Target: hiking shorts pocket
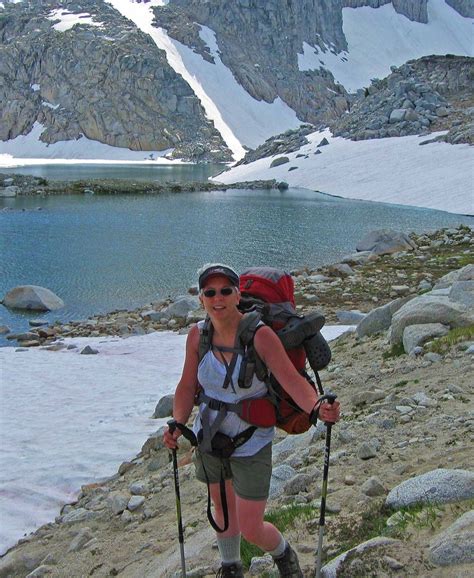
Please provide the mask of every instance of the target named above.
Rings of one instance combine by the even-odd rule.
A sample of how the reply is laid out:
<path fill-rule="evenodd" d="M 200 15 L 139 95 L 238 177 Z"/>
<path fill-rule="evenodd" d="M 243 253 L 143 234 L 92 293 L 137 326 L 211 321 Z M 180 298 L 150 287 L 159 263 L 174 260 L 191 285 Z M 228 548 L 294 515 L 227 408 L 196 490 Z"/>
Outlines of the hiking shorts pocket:
<path fill-rule="evenodd" d="M 195 465 L 197 479 L 206 484 L 206 473 L 209 483 L 219 483 L 222 471 L 225 480 L 232 479 L 235 494 L 244 499 L 260 501 L 268 499 L 272 469 L 272 444 L 270 442 L 253 456 L 239 457 L 231 457 L 227 459 L 222 459 L 195 451 L 193 460 Z"/>

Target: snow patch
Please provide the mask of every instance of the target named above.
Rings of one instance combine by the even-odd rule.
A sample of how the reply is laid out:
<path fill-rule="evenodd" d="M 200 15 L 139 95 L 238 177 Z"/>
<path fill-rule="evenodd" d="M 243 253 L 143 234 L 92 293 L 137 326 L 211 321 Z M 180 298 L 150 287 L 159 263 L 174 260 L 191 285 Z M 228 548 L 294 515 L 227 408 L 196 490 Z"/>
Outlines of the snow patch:
<path fill-rule="evenodd" d="M 101 28 L 104 26 L 102 22 L 98 22 L 94 21 L 92 16 L 88 13 L 72 13 L 66 10 L 61 9 L 57 9 L 50 12 L 47 19 L 55 21 L 59 19 L 59 22 L 53 25 L 54 29 L 60 32 L 64 32 L 72 28 L 77 24 L 84 24 Z"/>
<path fill-rule="evenodd" d="M 326 130 L 308 135 L 309 144 L 292 153 L 286 154 L 291 162 L 269 169 L 273 157 L 260 159 L 250 164 L 238 166 L 211 179 L 224 184 L 246 180 L 273 179 L 285 181 L 292 187 L 300 187 L 346 198 L 365 200 L 436 209 L 459 214 L 474 215 L 473 177 L 474 147 L 465 144 L 453 145 L 441 142 L 418 146 L 424 141 L 434 138 L 443 133 L 433 133 L 427 136 L 413 136 L 357 141 L 346 140 L 340 137 L 335 138 Z M 324 137 L 328 139 L 330 145 L 317 149 L 317 145 Z M 314 155 L 316 150 L 320 150 L 322 154 Z M 301 153 L 305 157 L 295 158 Z M 296 166 L 297 170 L 287 171 Z"/>
<path fill-rule="evenodd" d="M 0 449 L 0 520 L 0 556 L 25 534 L 54 519 L 63 504 L 75 500 L 81 485 L 104 479 L 116 473 L 121 462 L 134 458 L 148 436 L 164 425 L 167 419 L 149 419 L 162 395 L 173 393 L 183 365 L 186 336 L 170 332 L 156 332 L 151 334 L 123 339 L 110 337 L 68 339 L 65 343 L 78 345 L 77 349 L 54 352 L 38 348 L 16 353 L 13 347 L 0 348 L 2 410 L 0 414 L 2 437 Z M 333 339 L 346 330 L 347 326 L 323 327 L 322 332 L 326 339 Z M 99 351 L 99 355 L 79 355 L 80 351 L 88 344 Z"/>
<path fill-rule="evenodd" d="M 51 109 L 56 110 L 60 105 L 58 104 L 54 105 L 46 101 L 43 101 L 41 105 Z"/>
<path fill-rule="evenodd" d="M 82 135 L 78 140 L 61 141 L 53 144 L 45 143 L 39 140 L 45 128 L 41 123 L 36 122 L 28 135 L 21 135 L 8 141 L 0 141 L 0 166 L 16 166 L 23 164 L 43 164 L 55 159 L 59 162 L 69 162 L 73 160 L 79 162 L 89 161 L 100 164 L 106 161 L 124 161 L 159 162 L 173 164 L 169 160 L 161 158 L 171 153 L 172 149 L 161 151 L 133 151 L 128 149 L 115 147 L 91 140 Z"/>
<path fill-rule="evenodd" d="M 372 78 L 383 78 L 390 73 L 390 65 L 399 66 L 409 60 L 432 54 L 442 55 L 448 53 L 465 56 L 474 56 L 473 19 L 463 17 L 443 0 L 428 0 L 428 24 L 411 21 L 403 15 L 396 12 L 392 4 L 387 4 L 376 9 L 371 7 L 343 8 L 343 31 L 347 40 L 348 50 L 337 53 L 328 46 L 314 46 L 304 43 L 303 54 L 298 54 L 299 70 L 318 70 L 321 66 L 331 71 L 337 81 L 350 92 L 369 85 Z"/>
<path fill-rule="evenodd" d="M 158 47 L 166 51 L 168 63 L 189 84 L 200 101 L 208 118 L 212 120 L 237 161 L 245 155 L 244 145 L 248 147 L 256 147 L 271 136 L 299 126 L 300 122 L 294 111 L 278 98 L 272 103 L 255 100 L 239 85 L 232 73 L 221 61 L 217 42 L 213 30 L 203 26 L 200 33 L 201 37 L 209 47 L 215 59 L 215 64 L 209 62 L 181 43 L 170 38 L 163 29 L 154 28 L 152 24 L 154 16 L 150 7 L 164 4 L 158 1 L 142 4 L 132 4 L 127 0 L 106 0 L 125 16 L 131 20 L 144 32 L 150 35 Z"/>

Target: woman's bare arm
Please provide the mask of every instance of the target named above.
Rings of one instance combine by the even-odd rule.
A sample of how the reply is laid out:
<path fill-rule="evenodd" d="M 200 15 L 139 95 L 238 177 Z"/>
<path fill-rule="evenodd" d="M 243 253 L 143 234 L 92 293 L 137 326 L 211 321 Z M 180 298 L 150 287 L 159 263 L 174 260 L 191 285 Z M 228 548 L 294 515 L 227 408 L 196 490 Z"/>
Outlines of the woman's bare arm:
<path fill-rule="evenodd" d="M 195 325 L 190 331 L 187 338 L 185 360 L 181 377 L 175 391 L 173 406 L 173 418 L 179 423 L 186 424 L 193 409 L 195 396 L 198 384 L 197 373 L 199 362 L 199 357 L 198 353 L 199 347 L 199 329 Z M 168 429 L 164 435 L 164 442 L 167 447 L 173 448 L 177 447 L 176 441 L 181 433 L 177 427 L 172 436 Z"/>

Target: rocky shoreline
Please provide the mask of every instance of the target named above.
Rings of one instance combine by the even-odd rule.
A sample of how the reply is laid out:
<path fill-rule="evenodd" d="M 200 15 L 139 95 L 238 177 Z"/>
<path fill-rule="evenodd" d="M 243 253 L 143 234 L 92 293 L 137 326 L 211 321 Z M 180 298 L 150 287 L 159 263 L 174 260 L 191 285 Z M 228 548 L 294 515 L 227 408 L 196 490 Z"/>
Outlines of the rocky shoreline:
<path fill-rule="evenodd" d="M 474 369 L 474 319 L 461 326 L 455 336 L 428 337 L 407 354 L 393 347 L 390 335 L 407 306 L 419 300 L 440 300 L 434 314 L 439 316 L 442 299 L 473 298 L 474 233 L 469 227 L 462 227 L 400 237 L 391 250 L 379 240 L 372 249 L 362 249 L 337 263 L 314 270 L 294 270 L 299 310 L 321 309 L 330 322 L 358 324 L 357 331 L 343 335 L 332 344 L 333 360 L 320 374 L 324 387 L 337 392 L 343 408 L 343 420 L 334 428 L 329 483 L 328 510 L 323 557 L 334 561 L 326 565 L 323 577 L 360 577 L 466 578 L 472 575 L 474 560 L 474 483 L 472 442 L 474 433 L 473 375 Z M 117 474 L 107 481 L 84 486 L 76 503 L 65 506 L 58 517 L 18 543 L 0 561 L 0 578 L 30 576 L 73 577 L 118 575 L 127 578 L 178 577 L 180 569 L 172 472 L 159 430 L 146 441 L 136 458 L 120 465 Z M 299 553 L 305 577 L 314 576 L 323 453 L 324 426 L 300 436 L 278 435 L 274 448 L 274 470 L 269 508 L 276 515 L 289 510 L 299 512 L 284 532 Z M 91 318 L 87 323 L 50 326 L 54 333 L 36 345 L 62 348 L 64 336 L 127 335 L 165 329 L 186 329 L 203 314 L 199 309 L 186 309 L 180 301 L 196 299 L 194 287 L 181 299 L 151 304 L 131 312 L 117 312 Z M 189 446 L 182 442 L 179 454 L 182 505 L 186 535 L 185 547 L 189 577 L 202 578 L 214 575 L 218 567 L 214 539 L 205 516 L 206 489 L 195 481 Z M 397 302 L 386 328 L 362 332 L 362 321 Z M 255 553 L 246 576 L 277 576 L 270 560 Z M 155 417 L 166 417 L 165 413 L 155 412 Z"/>
<path fill-rule="evenodd" d="M 316 269 L 304 268 L 292 271 L 295 283 L 295 297 L 298 310 L 303 313 L 315 309 L 321 310 L 325 315 L 327 324 L 357 324 L 368 311 L 386 304 L 395 299 L 413 297 L 430 289 L 435 281 L 448 272 L 474 261 L 474 233 L 470 228 L 462 225 L 455 229 L 444 229 L 425 234 L 410 234 L 409 239 L 417 248 L 408 250 L 401 250 L 392 254 L 379 255 L 369 251 L 359 251 L 342 258 L 340 263 L 329 264 Z M 133 310 L 115 310 L 105 314 L 95 315 L 86 320 L 63 323 L 59 322 L 32 328 L 27 332 L 6 334 L 7 339 L 17 342 L 20 347 L 41 346 L 55 348 L 64 347 L 56 340 L 68 337 L 85 337 L 141 335 L 159 330 L 186 330 L 192 324 L 203 318 L 204 312 L 200 309 L 196 287 L 189 287 L 187 294 L 146 304 Z"/>
<path fill-rule="evenodd" d="M 53 181 L 42 178 L 23 175 L 0 173 L 0 197 L 66 195 L 73 194 L 98 195 L 131 194 L 154 194 L 192 192 L 223 191 L 230 189 L 252 189 L 257 190 L 278 189 L 282 190 L 288 188 L 288 184 L 274 180 L 247 181 L 225 185 L 208 181 L 185 181 L 153 182 L 147 181 L 137 182 L 121 179 L 88 179 L 73 181 Z"/>

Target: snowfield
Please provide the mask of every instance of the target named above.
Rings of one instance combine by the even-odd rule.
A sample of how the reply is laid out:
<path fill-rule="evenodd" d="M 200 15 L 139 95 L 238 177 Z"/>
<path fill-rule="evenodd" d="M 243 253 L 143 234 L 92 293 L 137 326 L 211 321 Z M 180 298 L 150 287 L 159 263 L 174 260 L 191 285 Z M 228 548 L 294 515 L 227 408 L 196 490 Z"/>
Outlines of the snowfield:
<path fill-rule="evenodd" d="M 166 423 L 167 419 L 150 419 L 157 403 L 164 395 L 173 393 L 180 376 L 184 358 L 185 336 L 170 332 L 156 332 L 148 335 L 126 338 L 74 338 L 64 342 L 77 345 L 76 349 L 55 352 L 39 349 L 18 352 L 12 347 L 0 348 L 0 364 L 2 375 L 0 394 L 1 399 L 0 428 L 2 439 L 0 451 L 0 556 L 22 536 L 55 519 L 62 505 L 74 500 L 82 485 L 112 476 L 123 461 L 135 458 L 148 436 Z M 327 326 L 322 331 L 327 340 L 333 339 L 350 327 L 344 326 Z M 98 349 L 99 355 L 79 355 L 86 344 Z"/>
<path fill-rule="evenodd" d="M 427 137 L 412 136 L 360 141 L 352 141 L 331 135 L 330 130 L 308 134 L 309 144 L 294 152 L 286 155 L 290 162 L 270 169 L 271 162 L 275 157 L 260 159 L 250 164 L 238 166 L 213 178 L 215 182 L 230 183 L 246 180 L 273 179 L 286 182 L 292 187 L 301 187 L 341 197 L 421 207 L 474 216 L 474 148 L 466 144 L 454 145 L 443 143 L 430 143 L 420 147 L 420 143 L 443 133 L 434 133 Z M 317 147 L 323 138 L 328 139 L 329 145 Z M 317 149 L 322 154 L 314 154 Z M 295 158 L 303 153 L 304 157 Z M 293 166 L 298 169 L 289 171 Z"/>

